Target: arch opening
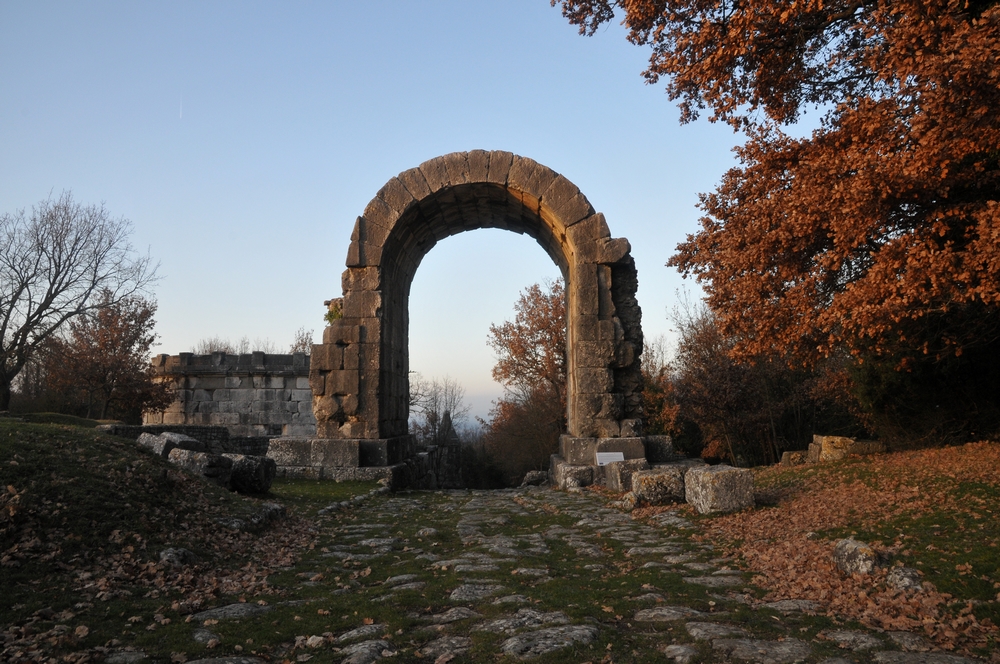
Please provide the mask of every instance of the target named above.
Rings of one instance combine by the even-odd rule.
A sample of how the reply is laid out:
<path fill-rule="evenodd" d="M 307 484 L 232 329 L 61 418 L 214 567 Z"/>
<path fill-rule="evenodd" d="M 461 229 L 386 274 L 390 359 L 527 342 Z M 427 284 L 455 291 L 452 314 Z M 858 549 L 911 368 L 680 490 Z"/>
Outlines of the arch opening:
<path fill-rule="evenodd" d="M 324 343 L 314 347 L 310 375 L 318 438 L 381 441 L 406 439 L 408 415 L 408 304 L 411 282 L 424 256 L 438 241 L 464 231 L 497 227 L 533 237 L 560 269 L 567 287 L 567 438 L 595 440 L 627 438 L 633 441 L 629 458 L 642 457 L 642 421 L 640 355 L 642 348 L 641 313 L 636 299 L 637 275 L 627 239 L 612 239 L 603 215 L 596 212 L 580 191 L 564 177 L 530 159 L 507 152 L 478 150 L 435 158 L 390 180 L 378 193 L 355 224 L 342 283 L 344 297 L 338 303 L 342 317 L 324 331 Z"/>

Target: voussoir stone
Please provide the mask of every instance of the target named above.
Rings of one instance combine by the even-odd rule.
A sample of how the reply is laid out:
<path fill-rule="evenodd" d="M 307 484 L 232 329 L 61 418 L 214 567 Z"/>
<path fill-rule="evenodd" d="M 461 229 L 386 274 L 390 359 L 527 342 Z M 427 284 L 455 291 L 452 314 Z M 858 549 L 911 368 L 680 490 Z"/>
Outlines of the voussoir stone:
<path fill-rule="evenodd" d="M 688 503 L 692 504 L 699 513 L 704 514 L 734 512 L 753 506 L 753 474 L 749 469 L 735 468 L 724 465 L 689 468 L 685 474 L 685 497 Z"/>

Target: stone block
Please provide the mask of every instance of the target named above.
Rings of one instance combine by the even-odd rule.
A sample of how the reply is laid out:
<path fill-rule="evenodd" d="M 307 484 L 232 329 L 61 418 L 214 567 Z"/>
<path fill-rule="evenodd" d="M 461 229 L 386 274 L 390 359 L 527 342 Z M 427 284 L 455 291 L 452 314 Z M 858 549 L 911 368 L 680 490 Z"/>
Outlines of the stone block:
<path fill-rule="evenodd" d="M 416 202 L 414 197 L 405 186 L 398 178 L 393 177 L 377 192 L 376 196 L 382 200 L 394 211 L 399 215 L 404 212 L 412 205 Z"/>
<path fill-rule="evenodd" d="M 508 176 L 512 163 L 514 154 L 510 152 L 494 150 L 490 152 L 488 172 L 486 178 L 488 182 L 494 183 L 502 185 L 506 185 L 508 180 Z"/>
<path fill-rule="evenodd" d="M 805 451 L 784 451 L 780 462 L 782 466 L 790 466 L 801 465 L 806 463 L 808 453 Z"/>
<path fill-rule="evenodd" d="M 611 238 L 610 231 L 603 213 L 596 213 L 581 220 L 567 229 L 567 236 L 573 248 L 578 262 L 597 263 L 597 250 L 599 241 Z"/>
<path fill-rule="evenodd" d="M 351 291 L 345 294 L 344 301 L 344 309 L 343 313 L 345 317 L 356 318 L 379 318 L 382 304 L 381 291 Z"/>
<path fill-rule="evenodd" d="M 613 388 L 613 374 L 611 370 L 606 368 L 601 368 L 589 367 L 577 365 L 574 375 L 578 394 L 602 394 L 611 392 Z"/>
<path fill-rule="evenodd" d="M 324 336 L 323 340 L 324 344 L 341 344 L 345 345 L 360 342 L 360 325 L 349 323 L 341 319 L 337 319 L 329 326 L 324 329 Z"/>
<path fill-rule="evenodd" d="M 257 494 L 266 493 L 270 488 L 276 474 L 277 466 L 273 459 L 267 457 L 235 454 L 224 454 L 223 456 L 231 460 L 232 464 L 230 476 L 230 487 L 234 490 L 242 493 Z"/>
<path fill-rule="evenodd" d="M 225 388 L 240 388 L 242 385 L 243 378 L 236 376 L 227 376 L 225 379 Z"/>
<path fill-rule="evenodd" d="M 267 376 L 266 386 L 269 388 L 278 389 L 283 389 L 285 386 L 285 378 L 281 376 Z"/>
<path fill-rule="evenodd" d="M 628 492 L 633 490 L 633 474 L 639 471 L 648 470 L 649 466 L 645 459 L 627 459 L 629 460 L 611 462 L 604 467 L 606 482 L 606 486 L 611 490 L 620 493 Z"/>
<path fill-rule="evenodd" d="M 595 454 L 597 443 L 597 438 L 580 438 L 562 434 L 559 440 L 559 455 L 567 462 L 571 464 L 594 464 Z"/>
<path fill-rule="evenodd" d="M 606 265 L 616 264 L 629 255 L 631 247 L 627 239 L 623 238 L 610 238 L 599 241 L 598 246 L 598 251 L 597 262 Z"/>
<path fill-rule="evenodd" d="M 753 473 L 748 469 L 736 468 L 724 465 L 691 468 L 685 474 L 685 499 L 701 514 L 734 512 L 753 506 Z"/>
<path fill-rule="evenodd" d="M 620 424 L 616 419 L 607 419 L 595 418 L 593 421 L 594 436 L 601 438 L 615 438 L 621 435 Z"/>
<path fill-rule="evenodd" d="M 659 463 L 673 460 L 675 453 L 670 436 L 645 436 L 643 438 L 646 454 L 646 459 L 651 463 Z"/>
<path fill-rule="evenodd" d="M 357 440 L 328 439 L 318 439 L 311 440 L 311 465 L 325 467 L 359 467 L 359 444 Z"/>
<path fill-rule="evenodd" d="M 562 175 L 557 175 L 542 193 L 542 203 L 552 211 L 554 215 L 567 228 L 572 226 L 585 219 L 594 215 L 594 210 L 584 195 L 580 192 L 578 188 Z"/>
<path fill-rule="evenodd" d="M 468 181 L 476 183 L 487 181 L 489 166 L 490 152 L 478 149 L 469 151 L 467 155 Z"/>
<path fill-rule="evenodd" d="M 660 505 L 675 502 L 681 502 L 685 500 L 685 484 L 684 480 L 686 469 L 679 466 L 663 466 L 645 470 L 640 470 L 632 475 L 632 491 L 636 496 L 637 500 L 646 502 L 652 505 Z"/>
<path fill-rule="evenodd" d="M 295 466 L 309 466 L 312 462 L 312 440 L 308 438 L 277 438 L 271 440 L 268 448 L 267 457 L 273 459 L 278 467 Z"/>
<path fill-rule="evenodd" d="M 574 344 L 580 341 L 598 341 L 598 318 L 596 313 L 590 315 L 578 314 L 574 315 L 575 324 L 572 328 L 576 336 Z"/>
<path fill-rule="evenodd" d="M 646 459 L 645 454 L 645 448 L 641 438 L 606 437 L 597 439 L 594 449 L 594 453 L 615 452 L 621 452 L 626 460 L 637 459 Z M 596 456 L 589 463 L 596 463 Z"/>
<path fill-rule="evenodd" d="M 600 393 L 596 394 L 576 394 L 576 404 L 579 414 L 587 418 L 608 419 L 617 419 L 621 416 L 624 405 L 623 395 L 619 393 Z"/>
<path fill-rule="evenodd" d="M 559 488 L 563 488 L 587 486 L 593 483 L 593 467 L 589 465 L 577 465 L 568 463 L 559 455 L 552 455 L 550 462 L 550 470 L 551 484 Z"/>
<path fill-rule="evenodd" d="M 448 171 L 442 157 L 438 157 L 421 163 L 419 169 L 431 193 L 436 192 L 449 185 L 449 176 Z"/>
<path fill-rule="evenodd" d="M 414 198 L 419 199 L 425 198 L 432 193 L 419 168 L 413 168 L 403 172 L 397 176 L 402 183 Z"/>
<path fill-rule="evenodd" d="M 822 449 L 822 445 L 814 442 L 809 445 L 807 453 L 807 463 L 819 463 L 820 459 L 820 454 Z"/>
<path fill-rule="evenodd" d="M 359 390 L 359 372 L 356 370 L 340 370 L 327 373 L 324 394 L 329 395 L 336 395 L 357 394 Z"/>
<path fill-rule="evenodd" d="M 302 390 L 311 390 L 310 382 L 309 381 L 309 377 L 303 376 L 299 376 L 295 378 L 295 389 Z"/>

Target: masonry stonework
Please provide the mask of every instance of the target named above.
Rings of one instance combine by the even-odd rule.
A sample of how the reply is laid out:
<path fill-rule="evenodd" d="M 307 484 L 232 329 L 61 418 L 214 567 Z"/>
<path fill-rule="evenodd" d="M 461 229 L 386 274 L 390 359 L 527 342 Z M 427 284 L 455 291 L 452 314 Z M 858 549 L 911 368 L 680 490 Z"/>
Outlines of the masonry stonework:
<path fill-rule="evenodd" d="M 341 317 L 325 330 L 322 344 L 314 345 L 309 375 L 318 438 L 392 442 L 408 436 L 408 297 L 412 279 L 424 256 L 440 240 L 465 231 L 483 228 L 501 228 L 533 237 L 560 268 L 567 286 L 567 448 L 591 449 L 598 439 L 642 437 L 641 373 L 639 360 L 643 345 L 640 310 L 636 299 L 637 275 L 627 239 L 612 238 L 603 214 L 596 212 L 578 188 L 561 175 L 532 160 L 509 152 L 473 150 L 436 157 L 389 180 L 356 221 L 342 279 L 343 298 L 333 302 Z M 559 454 L 552 465 L 568 463 Z M 597 463 L 588 456 L 584 465 L 593 466 Z"/>
<path fill-rule="evenodd" d="M 215 353 L 208 355 L 180 354 L 175 356 L 159 355 L 153 359 L 154 370 L 159 380 L 172 382 L 176 398 L 163 413 L 149 413 L 144 416 L 144 424 L 225 426 L 232 436 L 315 436 L 316 430 L 309 379 L 310 357 L 302 353 L 289 355 L 256 353 L 237 355 Z"/>

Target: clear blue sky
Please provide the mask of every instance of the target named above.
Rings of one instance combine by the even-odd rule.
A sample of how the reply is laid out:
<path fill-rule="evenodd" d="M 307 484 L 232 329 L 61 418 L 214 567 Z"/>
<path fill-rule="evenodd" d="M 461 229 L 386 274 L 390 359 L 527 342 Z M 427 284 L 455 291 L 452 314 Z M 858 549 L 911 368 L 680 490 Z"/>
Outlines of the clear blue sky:
<path fill-rule="evenodd" d="M 626 43 L 622 27 L 614 25 L 584 39 L 546 0 L 488 0 L 325 2 L 0 2 L 0 210 L 8 213 L 69 189 L 80 202 L 105 202 L 110 211 L 135 223 L 134 243 L 160 261 L 157 352 L 178 353 L 209 336 L 269 338 L 284 348 L 300 326 L 322 333 L 323 300 L 338 296 L 353 221 L 387 179 L 432 157 L 458 150 L 505 149 L 532 158 L 567 176 L 607 218 L 613 235 L 629 238 L 639 271 L 639 296 L 647 338 L 668 332 L 667 313 L 684 281 L 664 264 L 680 240 L 697 229 L 697 193 L 711 191 L 734 161 L 731 149 L 740 139 L 727 127 L 702 121 L 683 126 L 661 86 L 647 86 L 641 76 L 649 51 Z M 486 344 L 488 325 L 511 317 L 518 292 L 529 284 L 558 277 L 558 270 L 532 239 L 494 229 L 460 234 L 441 243 L 425 258 L 411 288 L 411 367 L 429 378 L 450 374 L 465 386 L 474 414 L 484 415 L 501 390 L 489 378 L 494 358 Z"/>

